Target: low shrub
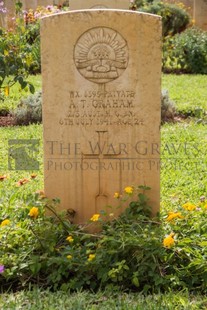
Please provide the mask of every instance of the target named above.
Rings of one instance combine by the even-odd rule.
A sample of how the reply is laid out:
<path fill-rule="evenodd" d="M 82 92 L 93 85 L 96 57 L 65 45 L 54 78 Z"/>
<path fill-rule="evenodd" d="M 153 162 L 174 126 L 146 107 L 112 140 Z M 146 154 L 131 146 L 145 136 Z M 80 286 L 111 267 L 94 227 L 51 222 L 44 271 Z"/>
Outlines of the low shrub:
<path fill-rule="evenodd" d="M 25 27 L 26 31 L 25 33 L 25 37 L 27 44 L 25 45 L 27 57 L 27 70 L 29 74 L 36 74 L 41 73 L 41 62 L 40 43 L 40 25 L 39 20 L 34 23 L 29 24 Z"/>
<path fill-rule="evenodd" d="M 0 96 L 0 100 L 2 100 L 9 95 L 10 88 L 16 83 L 18 82 L 21 88 L 24 89 L 28 87 L 31 92 L 34 93 L 34 88 L 32 84 L 27 81 L 28 75 L 27 62 L 29 55 L 26 55 L 26 51 L 21 48 L 24 43 L 21 36 L 17 35 L 17 34 L 0 29 L 0 91 L 1 89 Z"/>
<path fill-rule="evenodd" d="M 0 116 L 7 116 L 10 112 L 9 108 L 7 107 L 9 106 L 4 105 L 0 105 Z"/>
<path fill-rule="evenodd" d="M 57 13 L 68 10 L 68 6 L 65 5 L 61 6 L 57 6 L 49 5 L 45 7 L 41 6 L 37 6 L 36 10 L 30 9 L 26 12 L 24 12 L 25 33 L 24 35 L 26 39 L 26 41 L 29 46 L 30 62 L 28 70 L 30 74 L 36 74 L 41 72 L 41 67 L 40 46 L 40 19 L 41 17 Z"/>
<path fill-rule="evenodd" d="M 194 27 L 188 29 L 182 33 L 173 37 L 169 37 L 165 40 L 163 48 L 163 67 L 165 71 L 183 72 L 186 73 L 207 74 L 207 32 L 202 30 Z"/>
<path fill-rule="evenodd" d="M 164 37 L 168 35 L 174 35 L 183 31 L 186 29 L 190 22 L 190 16 L 183 8 L 173 4 L 168 4 L 161 2 L 156 2 L 151 4 L 143 6 L 144 7 L 139 8 L 139 11 L 150 13 L 162 16 L 163 31 L 163 35 Z"/>
<path fill-rule="evenodd" d="M 206 292 L 207 288 L 207 269 L 205 265 L 205 257 L 207 249 L 206 245 L 207 229 L 206 218 L 207 220 L 207 202 L 205 201 L 205 197 L 201 197 L 199 202 L 196 205 L 189 202 L 185 203 L 175 211 L 168 213 L 168 217 L 166 217 L 166 229 L 170 232 L 174 239 L 174 248 L 170 255 L 166 255 L 166 262 L 165 271 L 171 282 L 171 286 L 185 288 Z"/>
<path fill-rule="evenodd" d="M 148 5 L 153 3 L 153 0 L 133 0 L 131 1 L 130 2 L 130 9 L 135 11 L 141 7 L 141 9 L 144 5 L 144 7 Z"/>
<path fill-rule="evenodd" d="M 101 288 L 132 290 L 147 292 L 165 292 L 174 289 L 182 289 L 197 290 L 201 293 L 206 293 L 207 281 L 206 256 L 207 252 L 206 242 L 207 232 L 207 205 L 204 196 L 197 205 L 186 203 L 161 218 L 152 218 L 146 193 L 150 189 L 145 186 L 127 186 L 122 193 L 115 193 L 114 197 L 120 201 L 120 206 L 126 206 L 125 210 L 117 219 L 114 216 L 112 207 L 92 216 L 89 222 L 84 225 L 75 225 L 71 223 L 66 212 L 58 215 L 56 208 L 58 200 L 48 200 L 42 191 L 34 194 L 29 194 L 29 187 L 31 182 L 35 182 L 34 174 L 30 180 L 19 180 L 16 187 L 12 192 L 11 196 L 7 193 L 1 196 L 0 207 L 1 214 L 0 231 L 0 282 L 2 289 L 27 287 L 33 283 L 43 287 L 65 290 L 77 290 L 84 289 L 97 290 Z M 96 224 L 103 229 L 97 233 L 90 233 L 89 227 Z M 6 177 L 2 175 L 1 182 L 11 182 Z M 53 216 L 48 216 L 48 209 Z"/>
<path fill-rule="evenodd" d="M 15 118 L 15 123 L 18 125 L 28 125 L 34 123 L 41 123 L 42 119 L 42 93 L 43 92 L 39 91 L 34 94 L 35 95 L 30 95 L 30 96 L 24 99 L 22 99 L 16 109 L 15 111 L 14 109 L 13 115 Z"/>
<path fill-rule="evenodd" d="M 13 29 L 7 29 L 0 28 L 0 100 L 4 100 L 9 94 L 10 89 L 15 83 L 19 83 L 22 90 L 23 89 L 28 88 L 32 94 L 35 91 L 33 86 L 27 79 L 29 74 L 36 74 L 41 72 L 40 45 L 40 17 L 60 12 L 69 8 L 63 7 L 58 8 L 57 6 L 38 7 L 36 11 L 30 10 L 27 12 L 22 12 L 22 4 L 19 0 L 16 4 L 16 15 L 13 22 Z M 1 6 L 3 1 L 0 6 L 0 11 L 3 12 Z"/>

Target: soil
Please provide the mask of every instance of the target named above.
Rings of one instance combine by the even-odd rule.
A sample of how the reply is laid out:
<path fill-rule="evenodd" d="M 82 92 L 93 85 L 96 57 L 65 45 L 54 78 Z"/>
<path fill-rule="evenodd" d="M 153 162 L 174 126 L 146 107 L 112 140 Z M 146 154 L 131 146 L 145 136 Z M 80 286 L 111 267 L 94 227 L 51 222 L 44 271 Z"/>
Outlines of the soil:
<path fill-rule="evenodd" d="M 4 127 L 13 126 L 15 125 L 15 120 L 13 116 L 12 115 L 8 115 L 6 116 L 0 116 L 0 127 Z"/>

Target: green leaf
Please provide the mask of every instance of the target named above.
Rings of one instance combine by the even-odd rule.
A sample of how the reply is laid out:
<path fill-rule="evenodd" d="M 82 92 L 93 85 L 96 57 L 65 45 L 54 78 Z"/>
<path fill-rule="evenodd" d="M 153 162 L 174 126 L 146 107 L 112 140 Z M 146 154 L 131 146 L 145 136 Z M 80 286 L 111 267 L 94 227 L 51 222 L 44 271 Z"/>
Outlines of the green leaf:
<path fill-rule="evenodd" d="M 198 244 L 203 247 L 207 247 L 207 241 L 203 241 Z"/>
<path fill-rule="evenodd" d="M 21 85 L 21 88 L 24 89 L 25 89 L 26 85 L 27 87 L 27 82 L 25 81 L 23 81 Z"/>
<path fill-rule="evenodd" d="M 35 92 L 35 87 L 31 84 L 29 84 L 29 89 L 32 94 L 36 93 Z"/>
<path fill-rule="evenodd" d="M 138 277 L 137 276 L 132 278 L 132 283 L 137 287 L 141 286 L 140 285 Z"/>

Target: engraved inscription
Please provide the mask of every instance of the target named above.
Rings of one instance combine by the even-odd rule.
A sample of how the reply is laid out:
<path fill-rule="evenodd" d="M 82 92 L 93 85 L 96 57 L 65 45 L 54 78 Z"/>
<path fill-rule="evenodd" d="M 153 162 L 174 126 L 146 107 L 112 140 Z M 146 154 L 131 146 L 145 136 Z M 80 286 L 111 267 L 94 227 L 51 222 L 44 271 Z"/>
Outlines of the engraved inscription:
<path fill-rule="evenodd" d="M 110 28 L 104 27 L 99 27 L 90 29 L 80 36 L 75 45 L 74 54 L 74 58 L 75 64 L 78 70 L 83 77 L 92 82 L 99 84 L 104 84 L 112 81 L 120 76 L 127 67 L 128 63 L 128 48 L 126 40 L 116 31 Z"/>
<path fill-rule="evenodd" d="M 92 90 L 88 90 L 84 91 L 78 90 L 69 91 L 69 96 L 66 109 L 64 113 L 59 120 L 59 125 L 76 126 L 86 126 L 113 125 L 136 126 L 144 125 L 144 121 L 138 114 L 135 108 L 136 104 L 135 94 L 134 90 L 127 90 L 100 91 Z"/>

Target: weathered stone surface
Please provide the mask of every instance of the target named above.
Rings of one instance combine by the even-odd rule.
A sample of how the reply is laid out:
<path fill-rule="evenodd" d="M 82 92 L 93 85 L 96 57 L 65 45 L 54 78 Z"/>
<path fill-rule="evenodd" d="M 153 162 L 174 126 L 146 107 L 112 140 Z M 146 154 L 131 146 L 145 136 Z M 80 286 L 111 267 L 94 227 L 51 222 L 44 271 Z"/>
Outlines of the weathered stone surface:
<path fill-rule="evenodd" d="M 14 19 L 13 19 L 15 15 L 15 5 L 13 0 L 5 0 L 4 3 L 5 8 L 6 6 L 7 11 L 6 16 L 3 16 L 2 26 L 6 28 L 10 29 L 14 28 L 15 22 L 14 24 Z"/>
<path fill-rule="evenodd" d="M 194 13 L 195 25 L 199 27 L 204 30 L 207 30 L 207 0 L 196 0 L 194 5 L 195 5 L 194 9 Z"/>
<path fill-rule="evenodd" d="M 129 9 L 129 1 L 127 0 L 86 0 L 88 1 L 80 0 L 70 0 L 70 8 L 71 10 L 88 9 L 104 8 L 121 9 Z"/>
<path fill-rule="evenodd" d="M 75 222 L 82 223 L 88 220 L 93 214 L 98 212 L 107 205 L 117 206 L 117 201 L 113 198 L 114 192 L 120 192 L 125 186 L 147 185 L 152 188 L 150 195 L 151 204 L 155 213 L 159 210 L 160 192 L 159 146 L 160 140 L 159 128 L 160 124 L 161 40 L 161 21 L 159 17 L 153 15 L 127 11 L 103 10 L 74 11 L 43 18 L 41 28 L 42 47 L 43 108 L 45 193 L 49 198 L 59 197 L 61 201 L 60 209 L 72 209 L 76 210 Z"/>
<path fill-rule="evenodd" d="M 34 10 L 39 6 L 44 6 L 53 5 L 53 0 L 28 0 L 30 1 L 26 0 L 22 0 L 23 8 L 27 10 L 29 9 L 33 9 Z"/>

